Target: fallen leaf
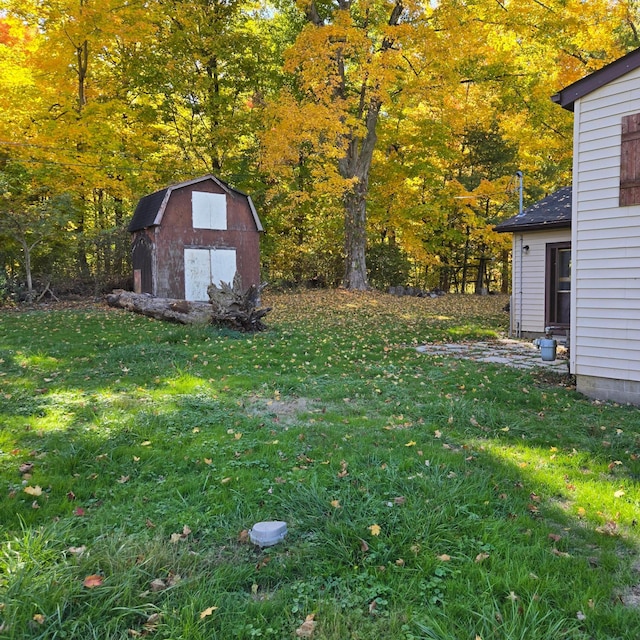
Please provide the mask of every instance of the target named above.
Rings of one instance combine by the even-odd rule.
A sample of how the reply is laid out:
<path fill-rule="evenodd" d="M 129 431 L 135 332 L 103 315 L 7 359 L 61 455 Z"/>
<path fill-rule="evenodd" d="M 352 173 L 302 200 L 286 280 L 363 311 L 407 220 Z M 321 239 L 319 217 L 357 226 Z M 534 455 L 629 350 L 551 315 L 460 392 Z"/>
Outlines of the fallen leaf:
<path fill-rule="evenodd" d="M 87 548 L 85 545 L 84 545 L 77 547 L 73 546 L 68 548 L 67 552 L 73 555 L 80 557 L 84 554 Z"/>
<path fill-rule="evenodd" d="M 150 590 L 153 592 L 157 592 L 165 590 L 168 586 L 165 581 L 159 578 L 157 578 L 150 582 Z"/>
<path fill-rule="evenodd" d="M 475 559 L 475 563 L 481 563 L 483 562 L 491 556 L 487 553 L 482 552 L 478 554 Z"/>
<path fill-rule="evenodd" d="M 560 557 L 566 558 L 570 557 L 570 554 L 566 552 L 563 552 L 554 547 L 551 551 L 555 556 Z"/>
<path fill-rule="evenodd" d="M 396 505 L 402 505 L 404 504 L 406 500 L 404 496 L 398 496 L 393 499 L 393 503 Z"/>
<path fill-rule="evenodd" d="M 67 499 L 71 501 L 75 500 L 76 498 L 76 496 L 73 491 L 69 491 L 66 495 Z"/>
<path fill-rule="evenodd" d="M 83 586 L 87 588 L 94 588 L 102 585 L 103 581 L 103 577 L 97 574 L 93 574 L 86 577 L 83 582 Z"/>
<path fill-rule="evenodd" d="M 361 550 L 364 554 L 365 553 L 369 550 L 369 546 L 367 542 L 365 540 L 361 539 L 360 540 L 361 545 Z"/>
<path fill-rule="evenodd" d="M 123 484 L 128 482 L 130 478 L 130 476 L 127 476 L 123 475 L 116 481 L 119 483 Z"/>
<path fill-rule="evenodd" d="M 405 447 L 412 447 L 416 445 L 417 444 L 416 441 L 411 440 L 405 444 Z"/>
<path fill-rule="evenodd" d="M 246 529 L 242 529 L 238 535 L 238 542 L 241 544 L 245 544 L 249 542 L 249 531 Z"/>
<path fill-rule="evenodd" d="M 379 536 L 381 532 L 381 529 L 379 525 L 375 524 L 372 525 L 368 527 L 368 528 L 372 536 Z"/>
<path fill-rule="evenodd" d="M 340 501 L 336 499 L 337 500 L 332 500 L 330 504 L 333 507 L 336 509 L 340 509 L 341 508 Z"/>
<path fill-rule="evenodd" d="M 556 542 L 560 541 L 562 538 L 562 536 L 557 534 L 550 533 L 547 537 L 555 542 Z"/>
<path fill-rule="evenodd" d="M 614 497 L 617 498 L 623 497 L 625 495 L 625 491 L 621 489 L 614 493 Z"/>
<path fill-rule="evenodd" d="M 448 562 L 451 560 L 451 556 L 450 556 L 447 554 L 442 554 L 437 556 L 437 559 L 443 562 Z"/>
<path fill-rule="evenodd" d="M 214 611 L 215 611 L 219 608 L 217 606 L 213 606 L 207 608 L 201 612 L 200 613 L 200 618 L 201 620 L 207 617 L 212 615 Z"/>
<path fill-rule="evenodd" d="M 42 493 L 42 489 L 40 486 L 36 485 L 37 486 L 28 486 L 24 487 L 24 492 L 28 494 L 29 495 L 36 496 L 40 496 Z"/>
<path fill-rule="evenodd" d="M 221 484 L 228 484 L 233 479 L 230 477 L 226 477 L 221 480 Z"/>
<path fill-rule="evenodd" d="M 19 468 L 19 472 L 22 474 L 30 473 L 33 469 L 34 465 L 32 462 L 26 462 L 22 464 L 21 464 Z"/>
<path fill-rule="evenodd" d="M 315 614 L 311 614 L 306 616 L 305 620 L 300 627 L 296 628 L 296 636 L 300 638 L 310 638 L 313 636 L 317 623 L 315 620 Z"/>
<path fill-rule="evenodd" d="M 42 614 L 34 614 L 33 619 L 36 622 L 41 625 L 44 624 L 46 617 Z"/>
<path fill-rule="evenodd" d="M 141 443 L 141 446 L 149 446 L 153 443 L 152 442 L 148 440 Z"/>

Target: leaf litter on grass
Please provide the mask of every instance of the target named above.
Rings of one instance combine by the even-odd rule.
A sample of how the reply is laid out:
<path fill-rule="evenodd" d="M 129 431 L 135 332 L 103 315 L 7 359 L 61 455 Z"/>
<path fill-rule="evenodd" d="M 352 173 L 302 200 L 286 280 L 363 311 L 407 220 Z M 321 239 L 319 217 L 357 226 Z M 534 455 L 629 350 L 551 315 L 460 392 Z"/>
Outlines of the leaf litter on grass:
<path fill-rule="evenodd" d="M 635 409 L 593 404 L 549 381 L 483 364 L 445 360 L 429 362 L 407 347 L 434 340 L 485 338 L 503 330 L 505 318 L 495 301 L 452 296 L 445 300 L 399 300 L 380 294 L 309 292 L 297 295 L 275 295 L 273 330 L 251 339 L 171 327 L 137 318 L 124 328 L 110 316 L 46 318 L 60 336 L 73 318 L 83 329 L 63 349 L 50 332 L 40 346 L 40 363 L 55 361 L 57 392 L 45 388 L 34 408 L 21 385 L 43 386 L 26 340 L 35 319 L 15 319 L 20 331 L 0 334 L 30 367 L 17 369 L 8 380 L 5 416 L 11 439 L 6 448 L 34 461 L 31 451 L 46 451 L 24 486 L 42 487 L 41 508 L 34 511 L 16 471 L 16 455 L 5 458 L 9 490 L 0 503 L 13 534 L 19 535 L 15 506 L 27 529 L 49 522 L 61 533 L 58 566 L 73 572 L 78 584 L 92 574 L 105 579 L 80 606 L 106 624 L 107 604 L 137 610 L 140 594 L 163 614 L 155 628 L 169 637 L 200 638 L 193 625 L 203 610 L 219 607 L 201 622 L 220 637 L 288 636 L 318 611 L 314 638 L 343 638 L 356 628 L 366 635 L 405 639 L 420 633 L 418 623 L 433 629 L 446 610 L 452 627 L 446 637 L 518 637 L 534 621 L 542 639 L 563 628 L 567 638 L 582 638 L 589 628 L 605 639 L 621 630 L 613 594 L 632 593 L 638 575 L 624 575 L 625 556 L 619 548 L 638 544 L 632 523 L 638 468 L 638 430 Z M 39 591 L 36 582 L 12 582 L 4 612 L 11 617 L 16 639 L 40 613 L 45 627 L 56 618 L 50 614 L 73 596 L 62 588 Z M 285 544 L 272 548 L 268 564 L 236 535 L 258 520 L 287 519 L 291 533 Z M 131 558 L 115 545 L 109 553 L 100 552 L 123 522 L 127 524 L 121 544 L 132 547 Z M 149 612 L 109 623 L 142 633 Z M 162 346 L 164 359 L 142 361 L 139 353 L 149 340 Z M 30 550 L 44 579 L 53 575 L 42 551 Z M 25 598 L 43 602 L 42 610 L 20 613 L 16 603 Z M 173 587 L 151 591 L 151 582 L 181 575 Z M 118 344 L 117 353 L 104 357 L 91 345 Z M 108 375 L 96 376 L 95 361 L 102 356 Z M 88 550 L 78 557 L 66 550 L 83 546 Z M 632 612 L 627 614 L 627 628 L 634 628 Z M 73 517 L 73 508 L 82 509 L 84 518 Z"/>

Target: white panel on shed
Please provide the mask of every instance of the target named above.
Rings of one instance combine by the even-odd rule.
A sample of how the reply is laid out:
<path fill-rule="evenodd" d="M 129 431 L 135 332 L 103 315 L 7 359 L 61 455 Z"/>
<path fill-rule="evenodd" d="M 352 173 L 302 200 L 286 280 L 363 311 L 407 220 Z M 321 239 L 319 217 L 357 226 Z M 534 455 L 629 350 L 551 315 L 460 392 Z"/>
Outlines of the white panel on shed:
<path fill-rule="evenodd" d="M 226 194 L 192 191 L 192 220 L 193 228 L 209 229 L 216 230 L 227 230 L 227 217 Z"/>
<path fill-rule="evenodd" d="M 185 299 L 189 301 L 204 301 L 208 300 L 207 288 L 211 281 L 211 270 L 209 249 L 192 249 L 186 248 L 184 252 L 185 274 Z"/>
<path fill-rule="evenodd" d="M 236 253 L 235 249 L 212 249 L 210 253 L 211 255 L 210 261 L 211 269 L 211 281 L 217 285 L 221 282 L 232 284 L 236 273 Z"/>

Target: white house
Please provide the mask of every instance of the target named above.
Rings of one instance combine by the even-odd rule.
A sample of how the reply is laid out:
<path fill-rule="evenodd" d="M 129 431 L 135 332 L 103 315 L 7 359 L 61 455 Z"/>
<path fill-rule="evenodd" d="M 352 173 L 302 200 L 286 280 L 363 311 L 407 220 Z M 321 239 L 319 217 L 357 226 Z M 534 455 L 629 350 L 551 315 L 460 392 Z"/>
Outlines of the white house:
<path fill-rule="evenodd" d="M 640 48 L 558 92 L 551 100 L 574 113 L 574 148 L 571 244 L 571 318 L 570 369 L 576 376 L 578 390 L 593 398 L 640 404 Z"/>
<path fill-rule="evenodd" d="M 571 284 L 570 270 L 571 236 L 571 187 L 563 187 L 515 216 L 504 221 L 495 227 L 496 232 L 512 232 L 512 292 L 510 308 L 510 335 L 517 337 L 535 337 L 543 335 L 548 327 L 554 327 L 554 335 L 565 333 L 569 329 Z"/>

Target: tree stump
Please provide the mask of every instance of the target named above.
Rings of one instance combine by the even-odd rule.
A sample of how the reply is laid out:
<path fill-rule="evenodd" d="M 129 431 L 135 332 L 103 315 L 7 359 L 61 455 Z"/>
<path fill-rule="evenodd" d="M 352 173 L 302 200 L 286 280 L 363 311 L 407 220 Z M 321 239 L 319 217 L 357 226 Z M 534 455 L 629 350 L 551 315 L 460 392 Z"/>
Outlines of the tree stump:
<path fill-rule="evenodd" d="M 251 285 L 247 290 L 243 289 L 240 277 L 237 273 L 232 284 L 221 282 L 219 286 L 212 283 L 207 289 L 212 309 L 212 322 L 245 332 L 254 332 L 266 329 L 266 325 L 262 322 L 262 318 L 271 311 L 271 308 L 259 308 L 261 303 L 261 293 L 267 284 Z"/>

